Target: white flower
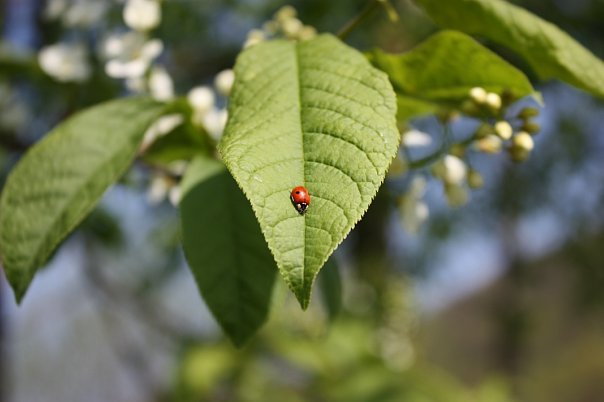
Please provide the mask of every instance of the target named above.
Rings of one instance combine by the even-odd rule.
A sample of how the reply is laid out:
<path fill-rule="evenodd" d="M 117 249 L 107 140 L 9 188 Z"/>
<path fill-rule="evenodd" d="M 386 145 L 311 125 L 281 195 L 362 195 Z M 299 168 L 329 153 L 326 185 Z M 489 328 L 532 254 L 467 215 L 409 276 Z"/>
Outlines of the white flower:
<path fill-rule="evenodd" d="M 214 84 L 218 92 L 225 96 L 229 95 L 233 85 L 235 78 L 234 73 L 232 69 L 227 69 L 218 73 L 214 81 Z"/>
<path fill-rule="evenodd" d="M 435 164 L 432 170 L 434 176 L 449 184 L 459 184 L 466 178 L 467 168 L 465 162 L 456 156 L 451 155 L 447 155 Z"/>
<path fill-rule="evenodd" d="M 147 130 L 144 135 L 143 140 L 141 146 L 141 151 L 145 150 L 158 138 L 169 133 L 184 122 L 184 117 L 180 114 L 171 114 L 163 116 L 153 123 Z"/>
<path fill-rule="evenodd" d="M 138 76 L 136 77 L 130 77 L 125 79 L 125 84 L 127 89 L 132 92 L 135 93 L 143 93 L 145 92 L 147 88 L 147 84 L 145 78 L 142 76 Z"/>
<path fill-rule="evenodd" d="M 141 34 L 136 32 L 130 32 L 125 34 L 109 37 L 104 44 L 104 54 L 106 58 L 110 59 L 105 66 L 105 70 L 108 75 L 114 78 L 133 78 L 142 77 L 145 73 L 154 59 L 161 54 L 163 48 L 163 44 L 161 40 L 157 39 L 146 41 L 145 37 Z"/>
<path fill-rule="evenodd" d="M 167 72 L 163 67 L 156 66 L 152 68 L 151 73 L 149 79 L 149 87 L 151 95 L 153 98 L 159 101 L 168 101 L 174 97 L 174 87 L 173 82 L 170 76 Z"/>
<path fill-rule="evenodd" d="M 429 209 L 427 205 L 424 201 L 419 200 L 409 197 L 404 197 L 401 206 L 401 215 L 402 223 L 406 230 L 411 233 L 417 233 L 421 227 L 429 217 Z"/>
<path fill-rule="evenodd" d="M 47 19 L 52 20 L 58 19 L 66 10 L 68 5 L 66 0 L 50 0 L 46 2 L 46 6 L 43 12 L 43 16 Z"/>
<path fill-rule="evenodd" d="M 401 215 L 401 221 L 406 230 L 411 233 L 417 233 L 421 227 L 429 217 L 429 209 L 426 203 L 422 199 L 426 186 L 426 180 L 420 176 L 415 176 L 412 181 L 406 194 L 401 198 L 399 210 Z"/>
<path fill-rule="evenodd" d="M 193 111 L 192 120 L 193 124 L 200 126 L 204 126 L 204 115 L 214 108 L 215 97 L 214 93 L 208 86 L 199 86 L 191 89 L 187 96 L 188 101 Z"/>
<path fill-rule="evenodd" d="M 162 174 L 158 174 L 153 177 L 149 188 L 147 192 L 147 199 L 152 205 L 156 205 L 160 203 L 165 199 L 168 194 L 170 190 L 175 184 L 172 179 L 167 176 Z"/>
<path fill-rule="evenodd" d="M 210 136 L 216 140 L 219 140 L 221 137 L 227 121 L 228 115 L 226 109 L 219 109 L 213 108 L 208 111 L 202 116 L 201 121 L 203 126 Z"/>
<path fill-rule="evenodd" d="M 76 0 L 63 14 L 63 22 L 66 27 L 90 27 L 102 20 L 110 4 L 105 0 Z"/>
<path fill-rule="evenodd" d="M 428 134 L 424 132 L 417 130 L 413 129 L 403 133 L 402 138 L 403 143 L 405 147 L 417 147 L 430 145 L 432 142 L 432 137 Z"/>
<path fill-rule="evenodd" d="M 82 44 L 73 44 L 59 43 L 42 48 L 38 56 L 38 61 L 42 70 L 47 74 L 59 81 L 64 82 L 81 82 L 87 80 L 91 73 L 91 69 L 88 60 L 87 50 Z"/>
<path fill-rule="evenodd" d="M 169 189 L 168 198 L 170 202 L 173 206 L 177 207 L 180 202 L 182 193 L 181 194 L 181 190 L 180 186 L 176 185 Z"/>
<path fill-rule="evenodd" d="M 158 26 L 161 20 L 161 8 L 159 2 L 155 0 L 128 0 L 124 8 L 123 15 L 124 20 L 127 26 L 137 31 L 148 31 Z"/>

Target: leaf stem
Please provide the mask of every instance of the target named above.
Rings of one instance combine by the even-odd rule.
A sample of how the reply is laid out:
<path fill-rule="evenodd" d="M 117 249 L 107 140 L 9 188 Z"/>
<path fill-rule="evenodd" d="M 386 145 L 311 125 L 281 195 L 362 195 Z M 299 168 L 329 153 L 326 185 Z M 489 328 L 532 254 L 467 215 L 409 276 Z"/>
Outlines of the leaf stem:
<path fill-rule="evenodd" d="M 344 39 L 366 19 L 379 6 L 383 6 L 387 13 L 390 20 L 394 22 L 398 21 L 399 17 L 395 9 L 392 5 L 389 0 L 371 0 L 363 9 L 360 13 L 348 22 L 337 32 L 337 36 L 341 39 Z"/>

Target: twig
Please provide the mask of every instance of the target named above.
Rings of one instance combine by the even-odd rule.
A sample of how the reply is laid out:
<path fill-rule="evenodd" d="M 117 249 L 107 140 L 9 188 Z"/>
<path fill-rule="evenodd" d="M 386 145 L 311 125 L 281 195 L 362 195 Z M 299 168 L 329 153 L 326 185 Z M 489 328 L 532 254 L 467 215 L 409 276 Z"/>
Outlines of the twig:
<path fill-rule="evenodd" d="M 337 35 L 340 39 L 344 39 L 355 29 L 360 25 L 362 21 L 366 19 L 376 8 L 380 6 L 384 8 L 388 15 L 389 19 L 393 22 L 398 21 L 399 17 L 396 11 L 392 5 L 388 0 L 371 0 L 358 15 L 345 24 L 338 32 Z"/>

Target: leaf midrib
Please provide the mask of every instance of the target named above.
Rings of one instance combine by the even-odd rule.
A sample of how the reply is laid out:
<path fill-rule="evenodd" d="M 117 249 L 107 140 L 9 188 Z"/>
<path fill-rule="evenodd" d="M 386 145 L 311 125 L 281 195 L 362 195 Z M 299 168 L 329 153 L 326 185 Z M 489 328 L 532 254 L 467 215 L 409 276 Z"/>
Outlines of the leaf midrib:
<path fill-rule="evenodd" d="M 296 68 L 298 103 L 298 117 L 299 119 L 298 124 L 300 128 L 301 147 L 302 155 L 302 176 L 303 181 L 302 185 L 306 187 L 306 159 L 304 149 L 304 131 L 302 123 L 303 116 L 302 115 L 303 111 L 302 106 L 302 91 L 303 87 L 301 79 L 300 57 L 299 50 L 300 42 L 294 43 L 294 55 L 295 59 L 294 64 Z M 304 242 L 302 250 L 303 268 L 302 272 L 301 285 L 302 290 L 306 288 L 306 246 L 307 242 L 306 235 L 307 234 L 306 227 L 306 215 L 302 215 L 303 222 L 303 236 Z"/>

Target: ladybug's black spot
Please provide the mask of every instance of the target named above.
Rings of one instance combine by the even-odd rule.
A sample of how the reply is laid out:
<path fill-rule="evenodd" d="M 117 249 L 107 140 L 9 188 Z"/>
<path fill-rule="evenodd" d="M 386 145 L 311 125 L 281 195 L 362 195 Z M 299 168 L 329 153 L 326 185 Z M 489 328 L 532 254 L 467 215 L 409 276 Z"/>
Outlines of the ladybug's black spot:
<path fill-rule="evenodd" d="M 300 194 L 300 191 L 296 191 L 296 194 Z"/>
<path fill-rule="evenodd" d="M 297 211 L 300 215 L 304 215 L 305 211 L 306 212 L 308 205 L 307 203 L 299 203 L 294 205 Z"/>

